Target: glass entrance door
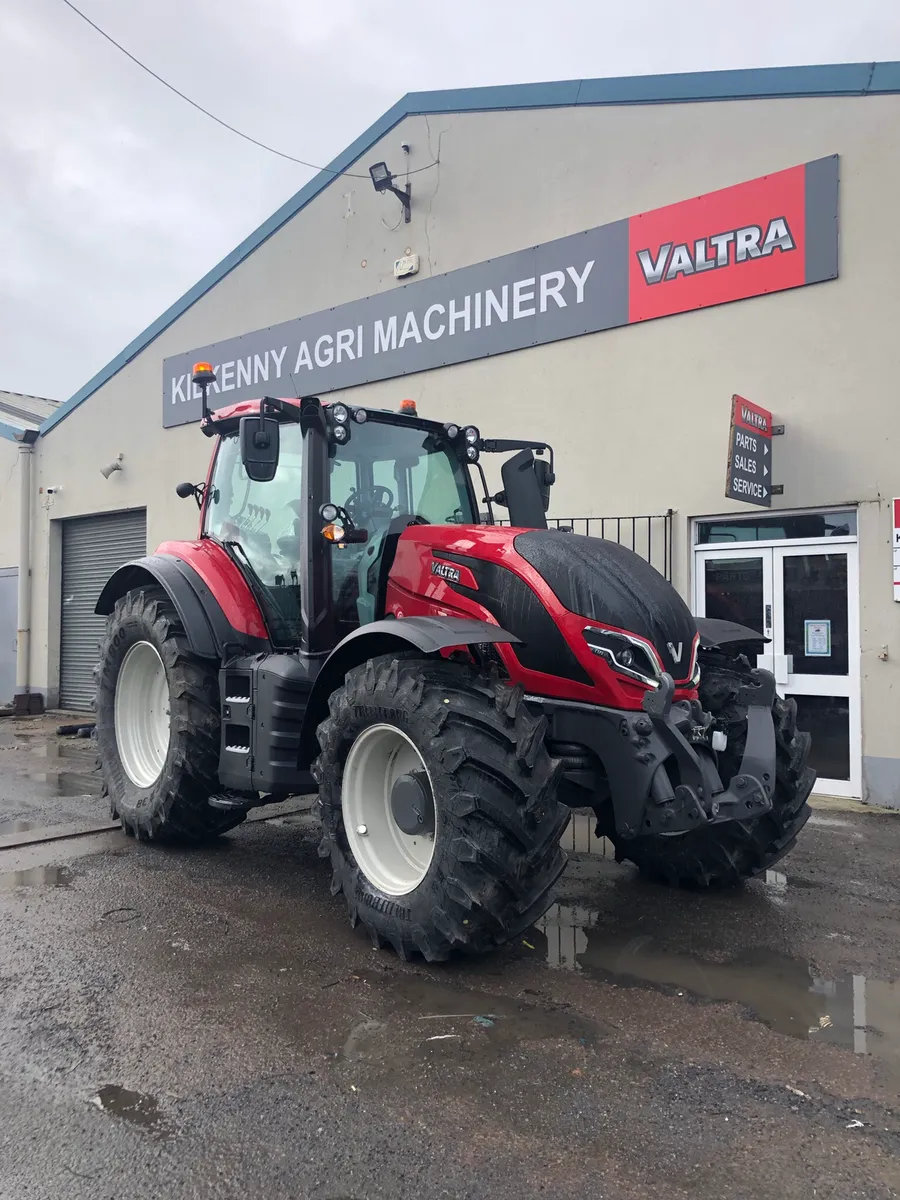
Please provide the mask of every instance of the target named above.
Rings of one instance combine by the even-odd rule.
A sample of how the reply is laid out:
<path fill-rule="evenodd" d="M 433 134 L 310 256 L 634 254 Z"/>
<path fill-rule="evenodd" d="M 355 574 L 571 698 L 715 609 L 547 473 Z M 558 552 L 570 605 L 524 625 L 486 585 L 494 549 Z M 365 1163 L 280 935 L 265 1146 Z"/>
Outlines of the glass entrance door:
<path fill-rule="evenodd" d="M 756 664 L 774 673 L 779 692 L 797 700 L 799 728 L 812 734 L 811 764 L 816 768 L 818 793 L 853 796 L 861 795 L 860 747 L 857 548 L 855 544 L 818 544 L 731 549 L 698 549 L 694 609 L 700 615 L 732 620 L 758 631 L 770 640 Z"/>
<path fill-rule="evenodd" d="M 860 753 L 857 546 L 773 548 L 774 626 L 774 671 L 779 691 L 797 700 L 799 727 L 812 734 L 811 764 L 816 768 L 820 782 L 817 790 L 837 795 L 860 796 Z"/>

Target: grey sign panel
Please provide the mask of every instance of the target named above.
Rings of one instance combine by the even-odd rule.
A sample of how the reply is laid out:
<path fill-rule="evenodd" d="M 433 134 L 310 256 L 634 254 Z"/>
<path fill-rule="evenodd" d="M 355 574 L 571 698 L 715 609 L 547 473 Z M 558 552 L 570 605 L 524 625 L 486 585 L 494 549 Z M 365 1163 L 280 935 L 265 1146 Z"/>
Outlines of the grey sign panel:
<path fill-rule="evenodd" d="M 771 507 L 772 487 L 772 439 L 757 432 L 753 432 L 733 424 L 730 435 L 726 494 L 729 498 L 764 507 Z"/>
<path fill-rule="evenodd" d="M 200 420 L 200 394 L 190 381 L 194 361 L 209 361 L 216 370 L 217 382 L 209 391 L 212 409 L 267 394 L 286 396 L 322 394 L 374 381 L 392 378 L 624 325 L 628 323 L 628 221 L 623 220 L 431 278 L 168 358 L 164 363 L 163 425 L 169 427 Z"/>
<path fill-rule="evenodd" d="M 838 232 L 838 202 L 839 160 L 837 154 L 805 164 L 805 278 L 807 284 L 837 278 L 839 245 Z"/>

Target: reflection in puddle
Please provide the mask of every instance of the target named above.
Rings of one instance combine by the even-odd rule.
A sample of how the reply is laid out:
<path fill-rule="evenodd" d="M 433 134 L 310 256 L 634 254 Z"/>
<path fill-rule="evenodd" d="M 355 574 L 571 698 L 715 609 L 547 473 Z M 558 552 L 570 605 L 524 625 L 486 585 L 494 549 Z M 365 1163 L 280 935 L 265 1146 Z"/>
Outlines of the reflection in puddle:
<path fill-rule="evenodd" d="M 36 828 L 36 823 L 25 820 L 0 820 L 0 836 L 13 833 L 22 833 Z"/>
<path fill-rule="evenodd" d="M 68 887 L 72 880 L 72 873 L 68 868 L 56 866 L 36 866 L 28 869 L 0 873 L 0 890 L 10 890 L 21 887 Z"/>
<path fill-rule="evenodd" d="M 538 925 L 531 940 L 546 956 L 550 966 L 579 971 L 606 980 L 684 991 L 704 1000 L 735 1003 L 749 1008 L 759 1020 L 777 1032 L 799 1038 L 826 1042 L 900 1063 L 900 983 L 848 975 L 832 980 L 816 977 L 806 961 L 760 949 L 748 950 L 725 963 L 668 950 L 651 935 L 623 937 L 597 925 L 598 914 L 585 908 L 554 905 Z"/>
<path fill-rule="evenodd" d="M 414 1070 L 418 1064 L 441 1062 L 468 1069 L 502 1057 L 518 1044 L 564 1038 L 586 1048 L 607 1037 L 609 1028 L 564 1006 L 534 1002 L 457 986 L 423 976 L 392 973 L 388 976 L 361 976 L 364 985 L 388 988 L 391 1002 L 391 1018 L 384 1021 L 365 1017 L 351 1028 L 335 1058 L 342 1063 L 368 1062 L 396 1072 Z"/>
<path fill-rule="evenodd" d="M 154 1097 L 124 1088 L 118 1085 L 104 1085 L 91 1102 L 102 1111 L 109 1113 L 144 1129 L 160 1137 L 168 1136 L 171 1132 L 166 1126 L 158 1102 Z"/>
<path fill-rule="evenodd" d="M 102 790 L 102 782 L 99 776 L 63 771 L 58 773 L 52 772 L 30 772 L 22 772 L 28 779 L 44 784 L 49 794 L 68 797 L 100 795 Z"/>

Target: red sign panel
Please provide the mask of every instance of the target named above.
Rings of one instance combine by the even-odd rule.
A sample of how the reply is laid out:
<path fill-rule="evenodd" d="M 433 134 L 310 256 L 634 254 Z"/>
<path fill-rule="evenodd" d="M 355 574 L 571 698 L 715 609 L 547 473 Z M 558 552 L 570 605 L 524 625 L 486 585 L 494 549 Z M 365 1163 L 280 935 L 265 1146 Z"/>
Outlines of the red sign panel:
<path fill-rule="evenodd" d="M 636 322 L 804 285 L 806 279 L 806 167 L 799 166 L 636 216 L 629 220 L 629 322 Z"/>
<path fill-rule="evenodd" d="M 772 437 L 772 416 L 771 412 L 735 394 L 733 398 L 732 419 L 732 424 L 765 437 Z"/>

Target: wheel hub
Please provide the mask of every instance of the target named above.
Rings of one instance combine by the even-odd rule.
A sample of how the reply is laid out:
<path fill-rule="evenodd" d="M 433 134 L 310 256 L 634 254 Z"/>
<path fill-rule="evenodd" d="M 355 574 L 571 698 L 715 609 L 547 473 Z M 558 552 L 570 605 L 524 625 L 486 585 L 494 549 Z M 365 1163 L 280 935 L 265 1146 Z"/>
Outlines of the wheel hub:
<path fill-rule="evenodd" d="M 433 834 L 435 829 L 435 815 L 434 804 L 426 772 L 422 771 L 413 771 L 397 777 L 391 790 L 391 811 L 395 822 L 403 833 L 410 836 L 421 834 Z"/>
<path fill-rule="evenodd" d="M 145 789 L 153 786 L 163 771 L 169 749 L 170 731 L 169 690 L 165 667 L 157 648 L 147 641 L 140 641 L 129 648 L 120 666 L 116 685 L 114 715 L 116 742 L 121 763 L 129 779 L 139 788 Z"/>
<path fill-rule="evenodd" d="M 406 733 L 391 724 L 376 724 L 363 729 L 350 748 L 344 766 L 341 794 L 344 829 L 350 850 L 361 872 L 373 886 L 390 896 L 406 896 L 421 884 L 430 869 L 438 833 L 432 786 L 427 768 L 414 742 Z"/>

